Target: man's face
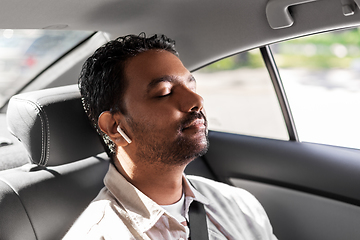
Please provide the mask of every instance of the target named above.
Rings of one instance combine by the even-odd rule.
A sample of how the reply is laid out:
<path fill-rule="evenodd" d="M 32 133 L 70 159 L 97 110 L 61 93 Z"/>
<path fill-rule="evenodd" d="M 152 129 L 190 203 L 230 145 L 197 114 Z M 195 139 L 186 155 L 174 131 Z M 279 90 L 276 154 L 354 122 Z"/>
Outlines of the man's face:
<path fill-rule="evenodd" d="M 124 96 L 124 102 L 127 112 L 125 116 L 126 120 L 127 129 L 133 141 L 129 147 L 135 148 L 136 156 L 144 162 L 151 163 L 163 163 L 173 165 L 183 165 L 188 163 L 196 157 L 202 155 L 206 152 L 208 147 L 207 130 L 207 123 L 204 113 L 202 97 L 196 94 L 196 84 L 195 80 L 191 74 L 183 65 L 179 58 L 167 51 L 154 50 L 150 50 L 130 59 L 125 66 L 125 73 L 128 83 L 128 87 Z"/>

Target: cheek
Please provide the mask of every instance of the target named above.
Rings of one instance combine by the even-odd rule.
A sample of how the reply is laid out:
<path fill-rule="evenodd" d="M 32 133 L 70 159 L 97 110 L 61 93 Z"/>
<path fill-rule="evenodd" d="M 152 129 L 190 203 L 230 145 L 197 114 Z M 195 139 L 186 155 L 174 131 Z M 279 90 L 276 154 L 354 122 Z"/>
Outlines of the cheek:
<path fill-rule="evenodd" d="M 165 129 L 173 130 L 178 128 L 180 120 L 180 117 L 175 113 L 174 112 L 161 110 L 161 111 L 154 110 L 152 113 L 144 117 L 148 123 L 150 125 L 159 130 L 167 130 Z"/>
<path fill-rule="evenodd" d="M 139 118 L 146 119 L 149 121 L 166 121 L 166 119 L 174 119 L 178 118 L 180 113 L 174 105 L 169 103 L 167 104 L 159 102 L 160 103 L 154 103 L 152 102 L 148 104 L 139 104 L 134 106 L 134 111 L 132 111 L 132 116 Z"/>
<path fill-rule="evenodd" d="M 164 134 L 168 132 L 175 133 L 178 129 L 182 118 L 181 113 L 173 109 L 162 107 L 148 107 L 150 108 L 143 109 L 135 114 L 134 113 L 133 120 L 138 123 L 144 126 L 147 130 L 152 130 L 154 135 Z"/>

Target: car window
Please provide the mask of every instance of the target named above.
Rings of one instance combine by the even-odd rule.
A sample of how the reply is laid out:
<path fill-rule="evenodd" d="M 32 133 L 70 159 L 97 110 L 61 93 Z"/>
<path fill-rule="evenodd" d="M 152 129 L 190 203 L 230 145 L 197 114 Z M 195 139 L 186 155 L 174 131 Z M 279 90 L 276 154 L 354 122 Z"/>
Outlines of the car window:
<path fill-rule="evenodd" d="M 0 29 L 0 108 L 4 105 L 11 96 L 16 93 L 43 70 L 68 51 L 92 34 L 92 32 L 84 31 L 44 30 L 22 30 Z"/>
<path fill-rule="evenodd" d="M 292 40 L 272 45 L 271 47 L 288 99 L 300 141 L 312 142 L 333 145 L 355 148 L 360 148 L 360 67 L 360 28 L 354 28 L 345 30 L 325 33 Z"/>
<path fill-rule="evenodd" d="M 219 131 L 243 134 L 247 135 L 279 139 L 288 140 L 289 138 L 279 104 L 270 78 L 264 63 L 259 48 L 251 51 L 241 53 L 221 60 L 205 67 L 193 73 L 197 83 L 197 92 L 204 98 L 206 111 L 209 123 L 209 129 Z"/>

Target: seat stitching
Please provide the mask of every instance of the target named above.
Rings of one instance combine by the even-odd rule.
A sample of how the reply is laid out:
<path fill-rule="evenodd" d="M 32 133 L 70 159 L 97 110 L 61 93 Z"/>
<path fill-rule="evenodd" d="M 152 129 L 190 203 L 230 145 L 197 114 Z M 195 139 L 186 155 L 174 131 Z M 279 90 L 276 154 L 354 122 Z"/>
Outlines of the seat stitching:
<path fill-rule="evenodd" d="M 45 160 L 43 165 L 46 166 L 49 160 L 50 154 L 50 126 L 48 118 L 45 110 L 43 106 L 38 102 L 36 102 L 39 107 L 41 112 L 43 113 L 45 121 L 45 129 L 43 128 L 42 127 L 42 131 L 45 130 L 46 142 L 45 146 L 46 146 Z"/>
<path fill-rule="evenodd" d="M 38 164 L 41 165 L 45 166 L 47 163 L 49 158 L 50 142 L 50 133 L 49 128 L 50 130 L 48 119 L 46 113 L 43 109 L 42 105 L 36 102 L 34 102 L 30 100 L 18 98 L 12 98 L 15 100 L 25 102 L 25 103 L 30 105 L 35 108 L 35 110 L 40 119 L 41 125 L 41 131 L 42 137 L 41 142 L 42 140 L 41 149 L 42 147 L 41 152 L 40 160 Z M 45 123 L 45 128 L 44 125 L 44 121 Z M 45 122 L 44 120 L 43 118 L 45 118 Z M 45 129 L 46 131 L 43 130 Z"/>

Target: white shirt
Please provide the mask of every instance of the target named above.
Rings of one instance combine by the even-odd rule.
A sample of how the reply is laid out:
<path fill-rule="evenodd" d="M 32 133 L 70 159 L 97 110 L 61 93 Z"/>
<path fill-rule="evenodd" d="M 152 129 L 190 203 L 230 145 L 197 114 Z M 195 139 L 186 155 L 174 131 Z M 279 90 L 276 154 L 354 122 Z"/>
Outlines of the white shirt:
<path fill-rule="evenodd" d="M 78 219 L 63 239 L 120 239 L 173 240 L 186 239 L 186 228 L 166 211 L 131 184 L 110 164 L 109 170 L 104 179 L 105 186 Z M 192 201 L 198 201 L 204 204 L 207 217 L 209 240 L 220 240 L 231 239 L 238 240 L 247 239 L 276 240 L 266 213 L 258 201 L 247 191 L 224 184 L 200 177 L 190 176 L 186 178 L 184 174 L 183 179 L 183 187 L 185 195 L 185 217 L 189 222 L 188 210 Z M 196 189 L 188 182 L 187 178 L 191 180 Z"/>
<path fill-rule="evenodd" d="M 169 205 L 162 205 L 160 206 L 166 210 L 169 215 L 173 217 L 180 223 L 185 226 L 186 234 L 187 237 L 185 238 L 189 238 L 190 230 L 187 224 L 188 219 L 185 218 L 186 211 L 185 204 L 185 195 L 183 192 L 181 199 L 177 202 L 173 204 Z"/>

